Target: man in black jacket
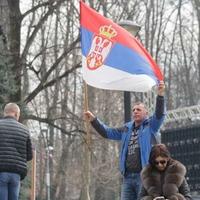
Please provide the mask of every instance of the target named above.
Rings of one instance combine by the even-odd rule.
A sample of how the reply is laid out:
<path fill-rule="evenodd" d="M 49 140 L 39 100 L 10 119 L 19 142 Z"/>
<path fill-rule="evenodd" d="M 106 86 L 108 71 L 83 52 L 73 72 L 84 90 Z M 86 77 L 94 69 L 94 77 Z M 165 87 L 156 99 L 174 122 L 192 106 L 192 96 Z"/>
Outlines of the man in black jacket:
<path fill-rule="evenodd" d="M 20 180 L 24 179 L 27 173 L 27 161 L 30 161 L 32 158 L 32 146 L 31 141 L 27 127 L 22 124 L 18 122 L 20 114 L 20 110 L 17 104 L 13 103 L 7 103 L 4 109 L 4 118 L 0 120 L 0 200 L 18 200 L 20 187 Z"/>

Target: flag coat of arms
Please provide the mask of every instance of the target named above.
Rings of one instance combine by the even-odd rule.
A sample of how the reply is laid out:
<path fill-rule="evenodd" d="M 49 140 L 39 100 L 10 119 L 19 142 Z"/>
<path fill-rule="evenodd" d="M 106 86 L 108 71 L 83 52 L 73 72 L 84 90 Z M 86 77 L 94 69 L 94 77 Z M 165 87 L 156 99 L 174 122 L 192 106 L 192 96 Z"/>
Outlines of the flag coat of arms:
<path fill-rule="evenodd" d="M 149 91 L 159 80 L 163 80 L 162 74 L 158 66 L 147 51 L 133 35 L 115 23 L 101 15 L 81 1 L 80 2 L 80 15 L 81 35 L 81 39 L 83 74 L 83 78 L 86 82 L 88 84 L 95 87 L 104 89 L 128 91 L 145 92 Z"/>

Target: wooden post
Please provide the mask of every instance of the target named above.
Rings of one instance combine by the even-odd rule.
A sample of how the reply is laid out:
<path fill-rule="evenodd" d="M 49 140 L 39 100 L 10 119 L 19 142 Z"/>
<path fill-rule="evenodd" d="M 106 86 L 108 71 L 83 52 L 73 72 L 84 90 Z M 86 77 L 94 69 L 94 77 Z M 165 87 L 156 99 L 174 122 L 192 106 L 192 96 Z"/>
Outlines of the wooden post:
<path fill-rule="evenodd" d="M 33 152 L 32 166 L 31 181 L 31 200 L 35 200 L 36 197 L 35 192 L 36 188 L 35 190 L 36 186 L 35 188 L 36 184 L 36 150 L 34 147 Z"/>
<path fill-rule="evenodd" d="M 90 186 L 90 177 L 91 159 L 91 136 L 89 128 L 89 122 L 87 121 L 85 121 L 85 129 L 86 133 L 85 142 L 85 174 L 84 178 L 85 186 L 85 198 L 86 200 L 90 200 L 90 190 L 89 192 Z M 87 111 L 89 106 L 88 103 L 88 94 L 87 85 L 85 81 L 84 83 L 84 111 Z"/>
<path fill-rule="evenodd" d="M 87 111 L 89 109 L 88 98 L 88 87 L 85 81 L 84 83 L 84 111 Z M 86 142 L 87 144 L 89 149 L 90 149 L 91 139 L 91 137 L 89 129 L 89 124 L 87 120 L 85 123 L 86 135 L 87 133 Z"/>

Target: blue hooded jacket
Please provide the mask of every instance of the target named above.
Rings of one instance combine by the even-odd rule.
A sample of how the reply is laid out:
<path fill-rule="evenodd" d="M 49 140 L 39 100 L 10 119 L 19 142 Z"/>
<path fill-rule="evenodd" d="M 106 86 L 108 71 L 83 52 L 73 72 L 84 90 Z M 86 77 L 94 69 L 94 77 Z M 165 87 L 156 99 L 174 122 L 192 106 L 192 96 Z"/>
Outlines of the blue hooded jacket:
<path fill-rule="evenodd" d="M 120 170 L 123 175 L 125 174 L 125 170 L 126 156 L 127 154 L 129 141 L 132 133 L 132 128 L 134 124 L 134 121 L 129 122 L 125 124 L 124 124 L 123 128 L 111 128 L 106 125 L 98 119 L 96 117 L 95 120 L 91 123 L 94 128 L 104 137 L 109 139 L 121 141 L 120 158 L 119 162 L 119 166 Z M 163 113 L 161 117 L 159 119 L 157 118 L 155 112 L 151 117 L 144 119 L 140 126 L 138 136 L 140 148 L 140 152 L 142 167 L 146 166 L 148 163 L 149 155 L 151 150 L 152 144 L 152 137 L 156 137 L 158 133 L 158 131 L 164 119 L 165 114 Z"/>

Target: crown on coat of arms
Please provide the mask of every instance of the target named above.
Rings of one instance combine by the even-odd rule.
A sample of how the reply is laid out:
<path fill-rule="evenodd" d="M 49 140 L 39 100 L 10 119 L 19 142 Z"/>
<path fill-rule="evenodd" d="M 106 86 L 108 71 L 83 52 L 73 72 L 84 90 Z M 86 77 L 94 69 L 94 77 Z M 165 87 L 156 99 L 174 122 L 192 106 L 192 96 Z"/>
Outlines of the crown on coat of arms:
<path fill-rule="evenodd" d="M 115 36 L 117 35 L 117 33 L 115 29 L 111 27 L 113 26 L 109 25 L 111 26 L 104 25 L 106 26 L 101 26 L 99 30 L 99 34 L 106 37 L 110 39 Z"/>

